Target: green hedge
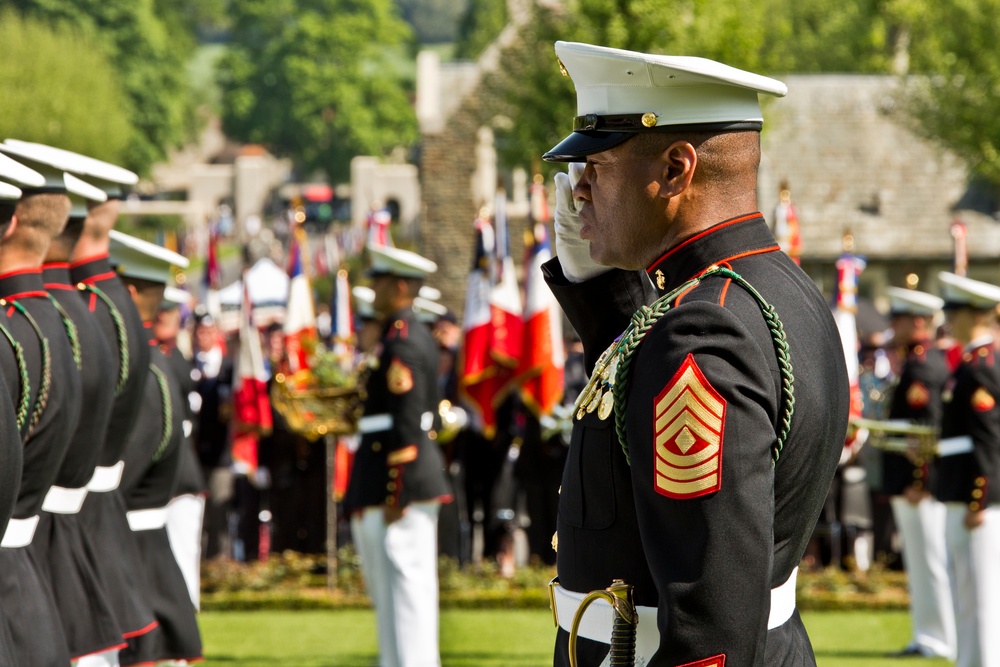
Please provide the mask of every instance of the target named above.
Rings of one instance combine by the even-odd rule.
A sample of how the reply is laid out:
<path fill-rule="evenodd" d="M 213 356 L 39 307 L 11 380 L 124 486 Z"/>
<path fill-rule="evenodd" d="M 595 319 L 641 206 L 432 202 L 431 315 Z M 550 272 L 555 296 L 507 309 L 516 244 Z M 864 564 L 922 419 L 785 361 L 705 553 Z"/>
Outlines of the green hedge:
<path fill-rule="evenodd" d="M 345 548 L 339 553 L 336 586 L 332 589 L 327 587 L 326 557 L 305 555 L 289 552 L 274 556 L 265 563 L 238 563 L 231 561 L 214 561 L 204 564 L 202 571 L 202 609 L 214 611 L 285 610 L 365 608 L 370 604 L 365 594 L 357 557 L 351 549 Z M 555 575 L 554 568 L 537 566 L 519 568 L 511 578 L 503 577 L 495 564 L 459 566 L 453 559 L 441 558 L 439 570 L 441 607 L 455 609 L 536 609 L 549 607 L 547 583 Z M 838 569 L 800 570 L 797 585 L 797 605 L 803 610 L 898 610 L 907 608 L 908 602 L 905 574 L 876 566 L 867 572 L 846 572 Z"/>

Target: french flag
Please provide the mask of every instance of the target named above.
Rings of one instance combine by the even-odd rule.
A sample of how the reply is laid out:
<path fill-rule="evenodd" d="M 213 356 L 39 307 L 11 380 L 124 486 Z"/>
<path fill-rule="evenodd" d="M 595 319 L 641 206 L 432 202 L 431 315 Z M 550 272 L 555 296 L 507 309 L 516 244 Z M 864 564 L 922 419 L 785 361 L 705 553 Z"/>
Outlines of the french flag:
<path fill-rule="evenodd" d="M 239 336 L 239 351 L 233 381 L 233 404 L 234 422 L 232 432 L 232 457 L 236 471 L 246 474 L 254 474 L 258 465 L 258 444 L 260 436 L 271 432 L 273 424 L 267 385 L 269 375 L 265 367 L 259 332 L 253 323 L 249 292 L 244 281 Z"/>
<path fill-rule="evenodd" d="M 305 243 L 305 232 L 300 228 L 296 228 L 293 233 L 293 238 L 290 250 L 289 274 L 290 280 L 285 320 L 283 327 L 286 351 L 290 370 L 296 372 L 310 367 L 310 357 L 314 350 L 318 338 L 315 312 L 310 281 L 302 266 L 303 247 Z"/>
<path fill-rule="evenodd" d="M 522 382 L 521 395 L 525 404 L 538 417 L 550 415 L 553 409 L 562 400 L 564 385 L 564 352 L 561 315 L 558 303 L 544 281 L 542 265 L 553 256 L 545 224 L 535 223 L 532 234 L 533 242 L 526 250 L 525 273 L 525 294 L 523 348 L 518 369 L 518 376 Z"/>

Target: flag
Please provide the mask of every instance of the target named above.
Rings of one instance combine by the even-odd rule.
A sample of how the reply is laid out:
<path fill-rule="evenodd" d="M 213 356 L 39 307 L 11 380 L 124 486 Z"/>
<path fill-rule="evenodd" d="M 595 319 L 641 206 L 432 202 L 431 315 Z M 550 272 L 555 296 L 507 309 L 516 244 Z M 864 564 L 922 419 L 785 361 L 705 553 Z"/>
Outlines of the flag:
<path fill-rule="evenodd" d="M 351 303 L 351 288 L 349 282 L 347 269 L 340 269 L 337 273 L 334 285 L 331 307 L 331 334 L 334 354 L 345 370 L 349 370 L 353 364 L 355 349 L 355 333 Z"/>
<path fill-rule="evenodd" d="M 207 248 L 206 267 L 204 277 L 204 285 L 207 290 L 218 290 L 221 286 L 221 273 L 218 258 L 218 226 L 213 224 L 209 229 L 209 234 Z"/>
<path fill-rule="evenodd" d="M 267 386 L 268 374 L 265 368 L 259 333 L 253 322 L 252 309 L 248 290 L 244 279 L 243 300 L 240 319 L 239 351 L 233 379 L 233 406 L 232 453 L 234 469 L 242 474 L 252 474 L 256 472 L 258 463 L 258 444 L 260 435 L 270 434 L 273 424 Z"/>
<path fill-rule="evenodd" d="M 491 320 L 490 299 L 492 267 L 495 261 L 495 239 L 493 227 L 488 220 L 480 216 L 474 223 L 476 243 L 474 262 L 468 280 L 463 322 L 463 340 L 459 362 L 459 391 L 465 401 L 474 411 L 478 417 L 484 434 L 491 438 L 496 427 L 496 415 L 493 407 L 496 367 L 490 354 L 491 336 Z"/>
<path fill-rule="evenodd" d="M 490 352 L 497 369 L 495 394 L 493 400 L 495 406 L 499 406 L 510 392 L 517 387 L 517 370 L 522 352 L 523 332 L 523 308 L 520 290 L 516 276 L 516 268 L 510 253 L 509 233 L 506 216 L 506 193 L 500 189 L 497 194 L 494 212 L 494 223 L 496 235 L 497 261 L 499 272 L 497 281 L 490 290 L 491 343 Z"/>
<path fill-rule="evenodd" d="M 370 246 L 394 246 L 391 236 L 390 225 L 392 221 L 390 211 L 385 207 L 375 203 L 372 207 L 367 220 L 367 244 Z"/>
<path fill-rule="evenodd" d="M 953 271 L 956 275 L 963 276 L 967 275 L 968 261 L 967 238 L 967 228 L 965 223 L 960 220 L 954 220 L 951 224 L 950 229 L 950 233 L 954 241 L 953 258 Z"/>
<path fill-rule="evenodd" d="M 841 339 L 850 387 L 850 415 L 852 419 L 861 417 L 863 404 L 859 382 L 859 365 L 858 336 L 856 323 L 858 283 L 860 275 L 866 266 L 866 261 L 861 257 L 845 252 L 836 263 L 837 285 L 836 283 L 834 317 Z M 864 435 L 859 439 L 856 433 L 854 437 L 849 437 L 845 446 L 853 449 L 864 443 Z"/>
<path fill-rule="evenodd" d="M 557 302 L 545 283 L 541 266 L 553 256 L 546 229 L 542 222 L 536 222 L 533 231 L 527 234 L 525 270 L 525 295 L 523 348 L 518 369 L 518 376 L 521 382 L 521 395 L 524 403 L 538 417 L 549 415 L 562 398 L 565 354 L 563 347 L 561 312 Z"/>
<path fill-rule="evenodd" d="M 544 177 L 540 174 L 536 174 L 530 187 L 529 194 L 529 218 L 534 223 L 547 223 L 551 218 L 546 191 L 544 185 Z"/>
<path fill-rule="evenodd" d="M 791 202 L 790 192 L 786 184 L 782 183 L 779 202 L 775 210 L 774 235 L 780 247 L 796 264 L 800 264 L 801 252 L 801 238 L 799 222 L 796 211 Z"/>
<path fill-rule="evenodd" d="M 286 312 L 283 328 L 285 337 L 285 347 L 290 370 L 296 372 L 310 367 L 310 360 L 318 340 L 317 325 L 310 281 L 302 266 L 303 247 L 305 243 L 305 231 L 298 227 L 294 230 L 292 244 L 290 248 L 289 273 L 290 280 Z"/>

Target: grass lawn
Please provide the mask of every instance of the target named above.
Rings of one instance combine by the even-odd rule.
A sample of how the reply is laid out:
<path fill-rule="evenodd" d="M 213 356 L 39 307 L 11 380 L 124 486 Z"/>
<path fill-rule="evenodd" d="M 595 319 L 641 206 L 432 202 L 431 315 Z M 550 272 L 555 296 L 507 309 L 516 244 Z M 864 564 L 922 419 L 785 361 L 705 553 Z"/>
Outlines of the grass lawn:
<path fill-rule="evenodd" d="M 207 667 L 374 667 L 376 663 L 376 644 L 373 612 L 369 610 L 345 610 L 341 611 L 205 612 L 200 615 Z M 543 667 L 551 664 L 551 647 L 554 634 L 551 617 L 547 611 L 447 610 L 441 614 L 441 650 L 443 667 Z M 909 621 L 905 612 L 885 611 L 832 612 L 803 613 L 817 657 L 819 667 L 883 667 L 889 663 L 884 654 L 900 649 L 909 639 Z M 943 660 L 920 660 L 921 667 L 947 667 L 950 663 Z"/>

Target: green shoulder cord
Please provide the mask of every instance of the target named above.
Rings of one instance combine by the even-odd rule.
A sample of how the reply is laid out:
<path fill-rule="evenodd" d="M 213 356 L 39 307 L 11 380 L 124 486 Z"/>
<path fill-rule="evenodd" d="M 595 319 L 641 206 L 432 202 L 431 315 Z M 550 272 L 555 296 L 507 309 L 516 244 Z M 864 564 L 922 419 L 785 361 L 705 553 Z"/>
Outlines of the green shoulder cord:
<path fill-rule="evenodd" d="M 168 381 L 164 373 L 154 364 L 150 364 L 149 368 L 153 371 L 160 389 L 163 414 L 163 429 L 160 443 L 152 459 L 153 462 L 159 461 L 165 453 L 170 441 L 172 435 L 173 419 L 172 415 L 173 411 Z"/>
<path fill-rule="evenodd" d="M 632 320 L 617 344 L 617 351 L 620 356 L 613 388 L 616 432 L 626 457 L 630 464 L 625 424 L 626 405 L 629 376 L 628 372 L 634 355 L 646 335 L 658 319 L 673 307 L 672 303 L 680 294 L 701 283 L 705 279 L 716 275 L 728 278 L 748 292 L 757 301 L 771 334 L 782 380 L 780 427 L 776 442 L 772 449 L 772 464 L 777 462 L 790 430 L 795 401 L 794 392 L 794 378 L 788 345 L 781 321 L 772 305 L 740 275 L 729 269 L 713 266 L 697 277 L 685 283 L 657 300 L 651 306 L 643 306 L 633 314 Z"/>
<path fill-rule="evenodd" d="M 14 352 L 18 368 L 20 383 L 20 392 L 16 415 L 18 431 L 23 434 L 25 424 L 27 420 L 30 407 L 30 379 L 22 345 L 16 341 L 8 329 L 2 324 L 0 324 L 0 331 L 10 344 Z"/>
<path fill-rule="evenodd" d="M 10 304 L 25 317 L 35 332 L 39 340 L 42 354 L 42 375 L 41 382 L 29 423 L 28 434 L 30 436 L 45 410 L 48 400 L 51 387 L 51 354 L 49 342 L 32 316 L 18 301 L 12 301 L 0 300 L 0 305 Z"/>
<path fill-rule="evenodd" d="M 119 375 L 114 395 L 118 398 L 129 378 L 129 362 L 128 333 L 122 315 L 114 303 L 102 290 L 91 284 L 80 282 L 77 286 L 78 290 L 90 292 L 102 300 L 107 307 L 115 328 L 119 353 Z"/>
<path fill-rule="evenodd" d="M 78 370 L 82 370 L 82 358 L 79 339 L 78 329 L 63 307 L 51 294 L 47 294 L 50 301 L 58 312 L 61 318 L 69 340 L 72 350 L 74 361 Z"/>

